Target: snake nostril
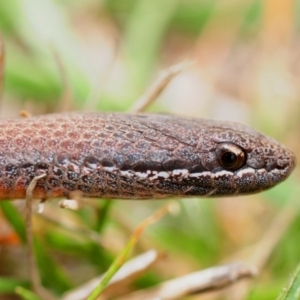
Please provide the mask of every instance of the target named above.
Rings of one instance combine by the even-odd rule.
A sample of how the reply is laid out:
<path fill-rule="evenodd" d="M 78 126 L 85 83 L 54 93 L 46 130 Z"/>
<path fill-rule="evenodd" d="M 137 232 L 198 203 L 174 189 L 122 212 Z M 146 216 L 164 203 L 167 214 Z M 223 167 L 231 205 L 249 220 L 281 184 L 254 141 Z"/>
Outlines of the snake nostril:
<path fill-rule="evenodd" d="M 270 172 L 271 171 L 275 169 L 276 168 L 278 169 L 279 167 L 277 163 L 275 162 L 277 161 L 269 161 L 265 166 L 266 171 Z"/>

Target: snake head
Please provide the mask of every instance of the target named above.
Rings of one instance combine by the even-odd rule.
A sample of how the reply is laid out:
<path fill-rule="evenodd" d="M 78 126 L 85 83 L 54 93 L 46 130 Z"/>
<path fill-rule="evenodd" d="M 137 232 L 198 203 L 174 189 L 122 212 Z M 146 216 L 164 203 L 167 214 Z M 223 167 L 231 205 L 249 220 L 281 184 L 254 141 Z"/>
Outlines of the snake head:
<path fill-rule="evenodd" d="M 240 124 L 228 122 L 216 122 L 211 133 L 211 139 L 215 145 L 214 152 L 216 160 L 214 169 L 211 170 L 214 175 L 214 184 L 216 187 L 211 194 L 211 196 L 248 194 L 258 192 L 272 187 L 288 177 L 296 165 L 296 158 L 293 152 L 273 139 L 254 130 L 246 126 Z M 222 180 L 228 184 L 221 183 Z"/>

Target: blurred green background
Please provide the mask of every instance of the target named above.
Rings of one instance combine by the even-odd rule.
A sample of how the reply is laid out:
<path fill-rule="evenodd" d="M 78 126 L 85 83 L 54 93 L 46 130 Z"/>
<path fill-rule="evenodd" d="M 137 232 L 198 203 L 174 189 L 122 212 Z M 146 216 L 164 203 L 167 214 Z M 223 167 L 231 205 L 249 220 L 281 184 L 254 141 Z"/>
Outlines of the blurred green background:
<path fill-rule="evenodd" d="M 101 0 L 2 0 L 0 4 L 0 28 L 5 48 L 4 81 L 0 113 L 1 117 L 17 117 L 22 109 L 34 115 L 75 110 L 96 110 L 123 111 L 129 108 L 164 69 L 174 64 L 187 60 L 195 62 L 173 80 L 149 110 L 207 118 L 231 120 L 245 123 L 277 139 L 294 151 L 299 161 L 300 145 L 300 34 L 300 1 L 244 0 Z M 182 210 L 179 216 L 165 218 L 144 233 L 134 255 L 153 248 L 167 254 L 164 260 L 128 288 L 128 292 L 139 289 L 207 267 L 241 259 L 258 264 L 262 268 L 259 276 L 248 284 L 238 284 L 221 292 L 191 297 L 187 299 L 274 299 L 300 260 L 299 215 L 299 168 L 288 181 L 269 191 L 252 196 L 220 199 L 183 199 L 180 203 Z M 55 200 L 46 205 L 44 213 L 34 216 L 34 231 L 36 239 L 36 254 L 44 286 L 59 296 L 71 289 L 104 272 L 122 248 L 134 227 L 165 202 L 161 201 L 107 201 L 93 199 L 90 204 L 77 212 L 59 209 Z M 29 286 L 24 246 L 23 201 L 12 203 L 2 201 L 0 215 L 0 299 L 19 299 L 13 292 L 16 285 Z"/>

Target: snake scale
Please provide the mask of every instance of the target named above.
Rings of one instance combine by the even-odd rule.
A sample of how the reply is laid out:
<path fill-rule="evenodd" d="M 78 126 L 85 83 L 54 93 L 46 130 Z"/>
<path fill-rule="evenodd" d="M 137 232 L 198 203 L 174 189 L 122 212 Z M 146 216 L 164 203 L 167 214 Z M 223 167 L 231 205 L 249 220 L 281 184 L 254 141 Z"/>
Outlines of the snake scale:
<path fill-rule="evenodd" d="M 4 119 L 0 121 L 0 199 L 9 199 L 24 198 L 29 184 L 35 176 L 46 174 L 46 176 L 38 181 L 33 193 L 34 197 L 42 199 L 61 197 L 70 197 L 73 191 L 78 191 L 85 197 L 136 199 L 153 199 L 171 197 L 241 195 L 262 191 L 284 180 L 291 172 L 295 165 L 295 157 L 292 152 L 274 140 L 243 125 L 235 123 L 155 114 L 89 113 L 69 113 L 67 114 L 55 114 L 19 119 Z"/>

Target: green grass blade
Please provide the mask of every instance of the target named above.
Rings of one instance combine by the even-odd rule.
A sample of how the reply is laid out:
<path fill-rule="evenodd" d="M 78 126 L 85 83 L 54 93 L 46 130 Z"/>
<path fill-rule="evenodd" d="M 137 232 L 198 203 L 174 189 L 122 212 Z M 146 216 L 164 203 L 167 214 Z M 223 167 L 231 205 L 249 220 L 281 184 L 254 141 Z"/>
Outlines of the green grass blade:
<path fill-rule="evenodd" d="M 102 204 L 100 208 L 97 211 L 97 220 L 95 226 L 95 230 L 99 233 L 101 233 L 105 224 L 109 217 L 109 215 L 110 209 L 113 203 L 113 201 L 111 200 L 105 200 L 100 204 Z"/>
<path fill-rule="evenodd" d="M 99 296 L 104 290 L 112 278 L 125 262 L 127 259 L 130 253 L 136 244 L 140 236 L 144 231 L 148 227 L 152 224 L 156 222 L 165 215 L 165 214 L 174 210 L 175 205 L 171 202 L 170 202 L 160 208 L 152 215 L 139 224 L 129 239 L 126 245 L 119 255 L 118 255 L 109 268 L 107 272 L 106 272 L 98 286 L 92 292 L 87 299 L 90 300 L 96 300 Z M 177 209 L 177 204 L 176 207 Z"/>
<path fill-rule="evenodd" d="M 65 273 L 58 263 L 55 262 L 45 249 L 45 245 L 40 242 L 42 241 L 35 239 L 35 254 L 39 268 L 43 284 L 48 288 L 59 294 L 64 292 L 73 287 L 70 281 L 67 277 Z"/>
<path fill-rule="evenodd" d="M 19 287 L 16 288 L 15 292 L 20 296 L 21 296 L 22 299 L 27 300 L 40 300 L 42 299 L 37 296 L 37 295 L 30 291 L 24 288 L 19 286 Z"/>
<path fill-rule="evenodd" d="M 299 264 L 296 269 L 291 279 L 288 283 L 286 287 L 284 287 L 281 293 L 277 299 L 278 300 L 299 300 L 300 298 L 300 264 Z"/>
<path fill-rule="evenodd" d="M 8 221 L 9 223 L 14 229 L 18 235 L 22 243 L 26 243 L 26 239 L 25 226 L 24 221 L 18 210 L 16 208 L 11 202 L 7 201 L 0 201 L 0 206 L 4 215 Z"/>
<path fill-rule="evenodd" d="M 21 285 L 24 286 L 22 287 L 29 285 L 24 282 L 20 280 L 18 280 L 11 278 L 0 277 L 0 295 L 6 294 L 10 294 L 14 292 L 16 288 L 17 287 Z"/>

